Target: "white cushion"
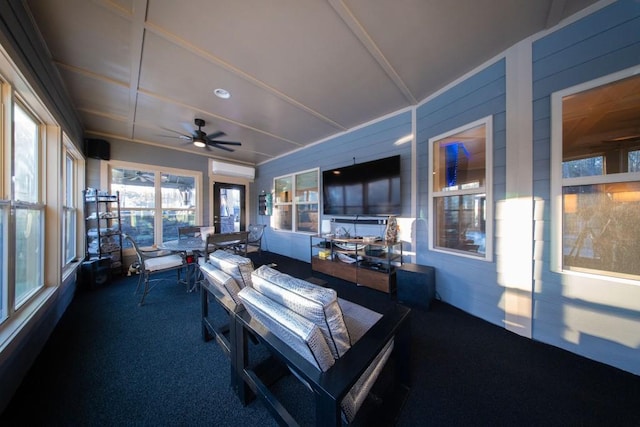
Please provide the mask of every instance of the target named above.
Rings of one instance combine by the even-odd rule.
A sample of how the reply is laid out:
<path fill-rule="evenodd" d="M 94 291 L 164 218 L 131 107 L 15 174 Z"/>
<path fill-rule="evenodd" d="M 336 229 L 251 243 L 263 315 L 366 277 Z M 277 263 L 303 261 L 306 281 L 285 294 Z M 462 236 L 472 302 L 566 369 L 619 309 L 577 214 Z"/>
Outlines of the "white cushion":
<path fill-rule="evenodd" d="M 322 332 L 334 358 L 340 358 L 352 345 L 335 290 L 319 286 L 277 271 L 267 266 L 261 266 L 252 273 L 252 286 L 258 291 L 271 299 L 292 310 L 317 325 Z"/>
<path fill-rule="evenodd" d="M 200 230 L 200 235 L 203 241 L 206 241 L 209 234 L 214 234 L 215 232 L 215 228 L 213 227 L 201 227 Z"/>
<path fill-rule="evenodd" d="M 252 279 L 251 274 L 254 268 L 251 260 L 236 254 L 234 254 L 224 250 L 217 250 L 209 255 L 209 261 L 212 265 L 230 275 L 234 278 L 240 288 L 251 286 Z"/>
<path fill-rule="evenodd" d="M 260 323 L 272 333 L 287 344 L 297 353 L 303 357 L 314 366 L 323 372 L 329 369 L 336 362 L 320 329 L 313 323 L 292 311 L 285 308 L 281 305 L 251 288 L 247 287 L 241 290 L 238 295 L 252 318 Z"/>
<path fill-rule="evenodd" d="M 180 255 L 175 254 L 171 255 L 163 256 L 159 257 L 149 258 L 144 261 L 145 265 L 145 269 L 150 272 L 157 271 L 165 269 L 179 266 L 183 264 L 183 259 Z"/>

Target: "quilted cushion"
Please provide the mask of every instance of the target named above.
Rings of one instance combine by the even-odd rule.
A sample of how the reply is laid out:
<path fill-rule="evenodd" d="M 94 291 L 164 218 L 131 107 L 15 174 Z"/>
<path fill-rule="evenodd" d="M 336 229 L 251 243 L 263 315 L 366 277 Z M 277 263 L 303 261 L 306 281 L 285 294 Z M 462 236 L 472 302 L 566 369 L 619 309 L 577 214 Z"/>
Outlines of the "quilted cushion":
<path fill-rule="evenodd" d="M 393 349 L 394 341 L 390 340 L 363 373 L 345 396 L 341 402 L 341 410 L 349 423 L 354 419 L 355 415 L 364 402 L 389 358 Z"/>
<path fill-rule="evenodd" d="M 336 294 L 335 290 L 315 285 L 280 272 L 267 266 L 261 266 L 252 273 L 252 285 L 254 289 L 280 304 L 288 308 L 317 325 L 322 332 L 334 358 L 340 358 L 351 346 L 351 341 Z"/>
<path fill-rule="evenodd" d="M 243 288 L 252 285 L 252 278 L 251 274 L 254 268 L 251 259 L 222 250 L 217 250 L 209 255 L 209 263 L 233 277 L 240 288 Z"/>
<path fill-rule="evenodd" d="M 323 335 L 318 326 L 291 310 L 284 309 L 281 305 L 251 288 L 247 287 L 238 292 L 238 296 L 253 319 L 257 321 L 308 361 L 323 372 L 329 369 L 336 362 Z"/>
<path fill-rule="evenodd" d="M 241 288 L 233 277 L 209 263 L 204 263 L 200 268 L 204 276 L 211 285 L 216 287 L 221 292 L 232 300 L 236 304 L 242 304 L 237 295 Z"/>

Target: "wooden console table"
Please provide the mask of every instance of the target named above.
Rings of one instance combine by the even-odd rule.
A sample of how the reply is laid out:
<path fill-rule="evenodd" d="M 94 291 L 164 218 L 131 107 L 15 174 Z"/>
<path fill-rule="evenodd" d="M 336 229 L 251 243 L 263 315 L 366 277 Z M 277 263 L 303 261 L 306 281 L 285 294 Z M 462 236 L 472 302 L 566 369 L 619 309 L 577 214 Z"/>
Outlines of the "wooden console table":
<path fill-rule="evenodd" d="M 367 241 L 360 239 L 339 238 L 313 234 L 310 238 L 311 256 L 311 264 L 312 270 L 391 294 L 396 290 L 396 267 L 402 265 L 402 243 L 381 240 L 373 241 Z"/>

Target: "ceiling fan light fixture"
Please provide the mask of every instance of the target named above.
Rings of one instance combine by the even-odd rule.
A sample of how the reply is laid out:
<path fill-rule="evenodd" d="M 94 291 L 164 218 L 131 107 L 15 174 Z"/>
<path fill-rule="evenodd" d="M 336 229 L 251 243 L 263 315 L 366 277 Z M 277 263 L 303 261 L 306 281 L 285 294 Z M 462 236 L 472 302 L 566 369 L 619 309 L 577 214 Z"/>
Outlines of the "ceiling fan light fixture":
<path fill-rule="evenodd" d="M 218 97 L 222 99 L 229 99 L 231 96 L 230 92 L 226 90 L 221 88 L 218 88 L 214 90 L 214 94 Z"/>
<path fill-rule="evenodd" d="M 193 144 L 197 147 L 202 148 L 206 146 L 206 144 L 204 140 L 198 138 L 194 138 L 193 140 Z"/>

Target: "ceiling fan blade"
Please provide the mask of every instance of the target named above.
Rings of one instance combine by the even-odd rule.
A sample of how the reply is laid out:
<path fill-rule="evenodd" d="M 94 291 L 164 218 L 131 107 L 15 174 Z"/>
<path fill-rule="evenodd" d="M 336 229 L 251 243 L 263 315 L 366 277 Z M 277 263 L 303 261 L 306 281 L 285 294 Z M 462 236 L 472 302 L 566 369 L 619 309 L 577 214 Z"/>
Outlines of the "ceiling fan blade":
<path fill-rule="evenodd" d="M 187 133 L 176 131 L 172 129 L 161 127 L 159 128 L 165 131 L 173 133 L 179 136 L 189 136 L 190 134 L 191 133 Z M 167 135 L 162 135 L 165 136 Z"/>
<path fill-rule="evenodd" d="M 210 143 L 215 144 L 231 145 L 236 146 L 240 146 L 243 145 L 239 142 L 227 141 L 213 140 L 209 140 Z"/>
<path fill-rule="evenodd" d="M 187 134 L 192 134 L 193 130 L 194 132 L 193 124 L 188 123 L 184 122 L 180 122 L 180 125 L 184 130 Z"/>
<path fill-rule="evenodd" d="M 230 152 L 236 151 L 232 149 L 221 145 L 217 145 L 220 143 L 214 142 L 207 144 L 207 148 L 210 146 Z"/>
<path fill-rule="evenodd" d="M 174 136 L 170 135 L 157 135 L 158 137 L 165 138 L 178 139 L 186 142 L 187 143 L 191 143 L 192 141 L 192 137 L 184 135 L 178 135 Z"/>
<path fill-rule="evenodd" d="M 213 140 L 219 137 L 227 135 L 226 134 L 226 133 L 221 131 L 217 131 L 205 136 L 209 139 L 212 140 Z"/>

